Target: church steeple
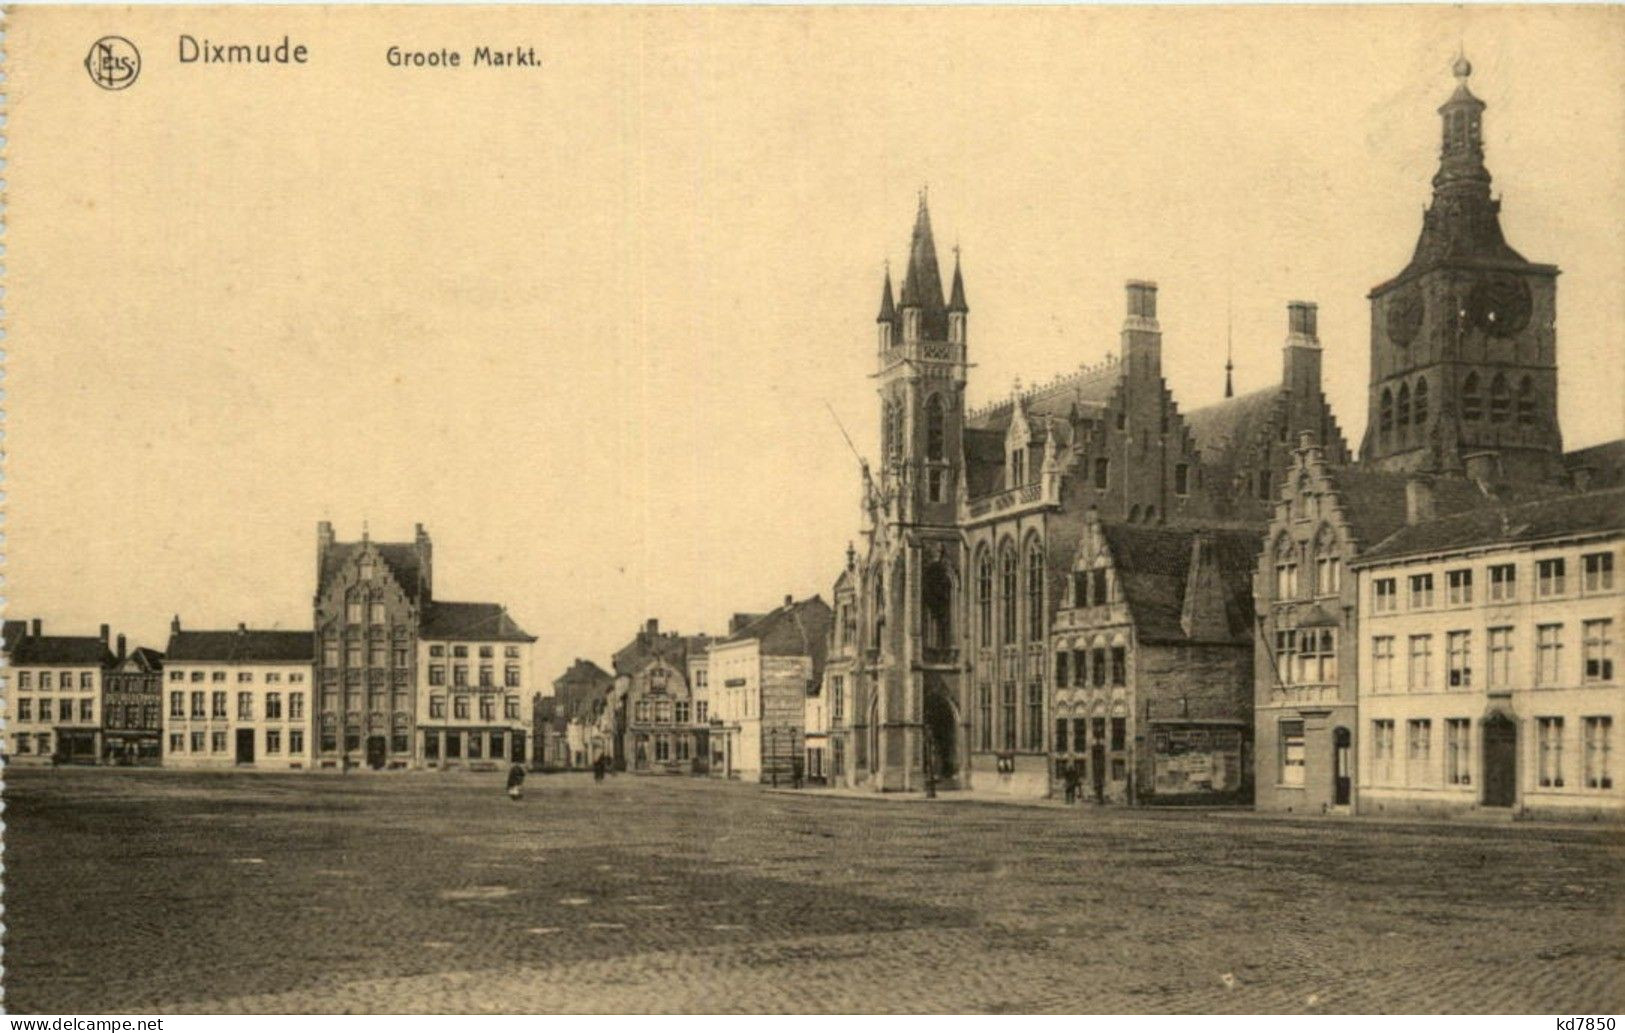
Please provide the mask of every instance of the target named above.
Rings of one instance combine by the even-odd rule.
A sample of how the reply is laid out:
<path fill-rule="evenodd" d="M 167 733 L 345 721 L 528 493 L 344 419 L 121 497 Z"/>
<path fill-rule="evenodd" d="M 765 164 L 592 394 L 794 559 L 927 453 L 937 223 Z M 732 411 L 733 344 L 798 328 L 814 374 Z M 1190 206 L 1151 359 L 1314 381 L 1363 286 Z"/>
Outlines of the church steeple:
<path fill-rule="evenodd" d="M 1458 84 L 1451 97 L 1438 109 L 1442 122 L 1441 166 L 1433 179 L 1436 198 L 1447 192 L 1459 192 L 1488 197 L 1491 177 L 1483 162 L 1482 115 L 1486 105 L 1473 94 L 1467 84 L 1473 68 L 1465 55 L 1460 53 L 1453 63 L 1452 70 Z"/>
<path fill-rule="evenodd" d="M 933 340 L 944 340 L 947 333 L 947 312 L 942 290 L 941 278 L 925 194 L 922 190 L 911 240 L 909 261 L 901 292 L 900 306 L 903 311 L 904 338 L 916 337 Z"/>

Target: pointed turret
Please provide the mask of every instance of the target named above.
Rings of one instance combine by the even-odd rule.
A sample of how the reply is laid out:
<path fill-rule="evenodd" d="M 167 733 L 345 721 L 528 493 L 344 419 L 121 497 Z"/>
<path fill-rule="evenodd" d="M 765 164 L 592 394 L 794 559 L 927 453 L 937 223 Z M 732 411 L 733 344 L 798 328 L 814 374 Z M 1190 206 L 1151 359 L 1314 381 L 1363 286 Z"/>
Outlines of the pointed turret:
<path fill-rule="evenodd" d="M 954 250 L 955 259 L 950 300 L 948 306 L 948 336 L 951 343 L 965 345 L 967 338 L 967 320 L 968 310 L 960 264 L 959 250 L 957 245 Z"/>
<path fill-rule="evenodd" d="M 901 290 L 900 306 L 902 310 L 905 339 L 919 338 L 945 340 L 947 329 L 947 312 L 942 290 L 941 278 L 925 195 L 922 191 L 911 240 L 909 262 Z"/>
<path fill-rule="evenodd" d="M 898 313 L 894 303 L 892 283 L 890 277 L 888 263 L 885 271 L 882 297 L 879 312 L 877 316 L 877 335 L 879 351 L 886 352 L 895 342 L 898 331 Z"/>

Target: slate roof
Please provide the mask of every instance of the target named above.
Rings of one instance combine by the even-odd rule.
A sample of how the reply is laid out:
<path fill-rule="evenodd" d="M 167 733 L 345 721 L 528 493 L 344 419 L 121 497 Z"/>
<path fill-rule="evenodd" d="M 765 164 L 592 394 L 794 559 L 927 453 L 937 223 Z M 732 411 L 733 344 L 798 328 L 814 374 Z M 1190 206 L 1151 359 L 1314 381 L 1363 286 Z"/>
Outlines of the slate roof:
<path fill-rule="evenodd" d="M 1596 490 L 1625 485 L 1625 438 L 1565 453 L 1563 459 L 1566 469 L 1573 471 L 1580 467 L 1588 467 L 1592 471 L 1591 490 Z"/>
<path fill-rule="evenodd" d="M 154 669 L 160 668 L 165 658 L 165 654 L 157 650 L 147 647 L 137 647 L 131 651 L 130 657 Z"/>
<path fill-rule="evenodd" d="M 1232 483 L 1245 451 L 1270 429 L 1281 397 L 1281 387 L 1273 386 L 1246 393 L 1183 413 L 1183 422 L 1197 448 L 1212 485 L 1227 488 Z"/>
<path fill-rule="evenodd" d="M 277 662 L 312 663 L 315 657 L 315 637 L 313 631 L 295 631 L 239 629 L 233 630 L 172 631 L 164 657 L 167 663 L 201 662 L 208 663 L 273 663 Z"/>
<path fill-rule="evenodd" d="M 1203 533 L 1213 538 L 1216 560 L 1227 591 L 1226 612 L 1230 627 L 1229 643 L 1242 644 L 1251 641 L 1253 612 L 1251 586 L 1261 542 L 1258 534 L 1252 531 L 1179 529 L 1110 523 L 1102 526 L 1140 641 L 1164 643 L 1190 642 L 1181 621 L 1194 542 Z"/>
<path fill-rule="evenodd" d="M 754 640 L 759 641 L 760 654 L 775 656 L 806 656 L 812 658 L 813 670 L 809 691 L 815 691 L 821 683 L 823 669 L 827 658 L 829 634 L 833 624 L 833 610 L 818 595 L 781 607 L 762 616 L 735 633 L 720 641 L 726 643 Z"/>
<path fill-rule="evenodd" d="M 614 676 L 591 661 L 578 658 L 553 684 L 553 697 L 543 697 L 555 701 L 559 718 L 565 721 L 573 720 L 590 721 L 596 716 L 598 704 L 614 684 Z"/>
<path fill-rule="evenodd" d="M 111 666 L 117 659 L 103 640 L 96 636 L 53 636 L 43 635 L 18 638 L 10 653 L 9 665 L 17 667 L 37 665 L 95 666 Z"/>
<path fill-rule="evenodd" d="M 507 613 L 500 604 L 434 601 L 426 604 L 420 626 L 420 636 L 429 639 L 459 639 L 475 641 L 534 642 L 535 637 L 525 632 Z"/>
<path fill-rule="evenodd" d="M 1068 420 L 1076 408 L 1080 412 L 1097 410 L 1109 403 L 1123 376 L 1125 368 L 1117 361 L 1106 361 L 1059 377 L 1021 392 L 1023 407 L 1037 434 L 1045 416 Z M 1013 400 L 1006 399 L 973 412 L 967 417 L 967 429 L 996 430 L 1000 433 L 1002 458 L 1002 434 L 1009 426 L 1013 413 Z"/>
<path fill-rule="evenodd" d="M 1402 527 L 1356 560 L 1357 566 L 1411 555 L 1450 552 L 1484 546 L 1530 542 L 1584 534 L 1625 531 L 1625 488 L 1614 488 L 1602 491 L 1568 495 L 1511 505 L 1499 505 L 1490 501 L 1454 515 Z"/>
<path fill-rule="evenodd" d="M 419 550 L 415 543 L 397 543 L 375 542 L 371 545 L 377 550 L 386 567 L 405 593 L 414 600 L 425 594 Z M 318 592 L 322 591 L 343 565 L 368 543 L 360 542 L 335 542 L 323 552 Z"/>
<path fill-rule="evenodd" d="M 0 642 L 3 642 L 3 648 L 8 654 L 15 643 L 27 634 L 28 622 L 24 620 L 4 620 L 3 625 L 3 632 L 0 632 Z"/>

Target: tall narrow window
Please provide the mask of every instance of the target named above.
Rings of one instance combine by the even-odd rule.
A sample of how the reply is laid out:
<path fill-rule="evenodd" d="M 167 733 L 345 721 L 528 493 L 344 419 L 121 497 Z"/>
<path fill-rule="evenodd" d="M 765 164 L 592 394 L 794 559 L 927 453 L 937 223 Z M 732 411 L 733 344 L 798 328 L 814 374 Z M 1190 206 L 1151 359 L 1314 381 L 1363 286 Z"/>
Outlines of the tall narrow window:
<path fill-rule="evenodd" d="M 1430 719 L 1413 719 L 1408 722 L 1407 733 L 1407 783 L 1411 785 L 1428 785 L 1435 781 L 1431 757 L 1431 731 L 1432 723 Z"/>
<path fill-rule="evenodd" d="M 1587 683 L 1611 682 L 1614 678 L 1613 640 L 1612 636 L 1613 624 L 1612 619 L 1587 620 L 1583 624 L 1583 681 Z"/>
<path fill-rule="evenodd" d="M 1390 692 L 1393 688 L 1394 637 L 1390 636 L 1378 636 L 1373 638 L 1373 689 L 1378 692 Z"/>
<path fill-rule="evenodd" d="M 984 751 L 991 751 L 993 747 L 993 722 L 991 686 L 984 682 L 978 685 L 978 714 L 980 723 L 979 732 L 980 748 Z"/>
<path fill-rule="evenodd" d="M 1475 421 L 1482 419 L 1484 412 L 1484 402 L 1479 377 L 1475 372 L 1470 372 L 1463 382 L 1462 393 L 1462 412 L 1464 420 Z"/>
<path fill-rule="evenodd" d="M 1007 644 L 1017 641 L 1018 625 L 1017 619 L 1018 599 L 1018 583 L 1017 560 L 1015 550 L 1007 545 L 1003 551 L 1001 577 L 1002 641 Z"/>
<path fill-rule="evenodd" d="M 980 643 L 985 647 L 991 644 L 993 639 L 992 611 L 993 603 L 993 566 L 991 557 L 984 551 L 978 558 L 978 600 Z"/>
<path fill-rule="evenodd" d="M 1490 395 L 1490 422 L 1505 422 L 1510 418 L 1512 401 L 1509 387 L 1504 374 L 1497 374 L 1492 383 Z"/>
<path fill-rule="evenodd" d="M 1542 717 L 1537 719 L 1538 773 L 1540 787 L 1560 788 L 1564 786 L 1563 763 L 1563 733 L 1564 723 L 1562 717 Z"/>
<path fill-rule="evenodd" d="M 1384 441 L 1391 435 L 1394 419 L 1394 405 L 1392 393 L 1390 389 L 1385 388 L 1381 396 L 1379 408 L 1379 435 Z"/>
<path fill-rule="evenodd" d="M 1584 718 L 1585 750 L 1585 786 L 1590 789 L 1612 789 L 1610 759 L 1613 718 L 1609 716 L 1594 716 Z"/>
<path fill-rule="evenodd" d="M 1279 783 L 1284 786 L 1305 786 L 1305 751 L 1304 722 L 1299 719 L 1279 722 L 1279 752 L 1280 764 L 1278 778 Z"/>
<path fill-rule="evenodd" d="M 1453 689 L 1470 688 L 1473 683 L 1472 676 L 1471 655 L 1472 647 L 1470 631 L 1451 631 L 1447 636 L 1448 686 Z"/>
<path fill-rule="evenodd" d="M 1536 421 L 1536 405 L 1532 380 L 1527 374 L 1521 380 L 1519 385 L 1517 403 L 1517 420 L 1520 425 L 1533 425 Z"/>
<path fill-rule="evenodd" d="M 1497 627 L 1488 629 L 1488 685 L 1493 688 L 1510 686 L 1511 682 L 1513 647 L 1512 634 L 1514 630 L 1510 627 Z"/>
<path fill-rule="evenodd" d="M 1094 460 L 1094 487 L 1098 490 L 1105 490 L 1108 484 L 1109 468 L 1110 464 L 1107 458 L 1101 457 Z"/>
<path fill-rule="evenodd" d="M 1045 615 L 1044 610 L 1044 558 L 1041 546 L 1035 542 L 1029 546 L 1027 578 L 1028 634 L 1029 641 L 1040 641 L 1044 636 Z"/>
<path fill-rule="evenodd" d="M 1418 379 L 1413 402 L 1414 412 L 1414 423 L 1420 429 L 1425 428 L 1429 413 L 1429 391 L 1428 382 L 1424 376 Z"/>
<path fill-rule="evenodd" d="M 1002 685 L 1001 698 L 1002 738 L 1004 749 L 1015 750 L 1017 742 L 1017 717 L 1016 686 L 1013 681 L 1007 681 Z"/>
<path fill-rule="evenodd" d="M 927 439 L 926 443 L 927 459 L 941 462 L 945 457 L 945 421 L 942 401 L 940 395 L 931 395 L 926 406 L 926 421 Z"/>
<path fill-rule="evenodd" d="M 1042 711 L 1043 684 L 1041 679 L 1035 678 L 1028 684 L 1026 736 L 1026 748 L 1033 751 L 1043 750 L 1043 733 L 1044 727 Z"/>
<path fill-rule="evenodd" d="M 1536 685 L 1545 687 L 1560 684 L 1562 669 L 1562 624 L 1557 624 L 1538 625 L 1536 638 L 1537 652 Z"/>
<path fill-rule="evenodd" d="M 1411 398 L 1408 384 L 1401 384 L 1397 394 L 1396 424 L 1401 442 L 1408 441 L 1409 428 L 1411 421 Z"/>
<path fill-rule="evenodd" d="M 1612 590 L 1614 583 L 1614 555 L 1608 552 L 1586 554 L 1583 558 L 1583 590 L 1588 593 Z"/>
<path fill-rule="evenodd" d="M 1471 723 L 1469 719 L 1448 719 L 1446 723 L 1446 781 L 1452 785 L 1471 785 L 1471 740 L 1470 729 Z"/>

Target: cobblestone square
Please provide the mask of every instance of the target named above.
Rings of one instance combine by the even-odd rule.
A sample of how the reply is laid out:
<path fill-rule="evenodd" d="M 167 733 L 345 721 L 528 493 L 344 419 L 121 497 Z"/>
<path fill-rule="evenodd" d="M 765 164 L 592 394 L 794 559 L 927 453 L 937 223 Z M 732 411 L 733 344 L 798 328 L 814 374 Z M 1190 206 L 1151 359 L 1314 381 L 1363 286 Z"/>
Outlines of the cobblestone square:
<path fill-rule="evenodd" d="M 503 797 L 501 775 L 286 776 L 58 769 L 7 772 L 5 823 L 5 1005 L 10 1012 L 1564 1012 L 1625 1012 L 1621 894 L 1625 847 L 1616 828 L 1260 820 L 1242 812 L 1136 812 L 1006 806 L 951 800 L 872 801 L 770 793 L 756 786 L 683 778 L 532 776 L 519 803 Z"/>

